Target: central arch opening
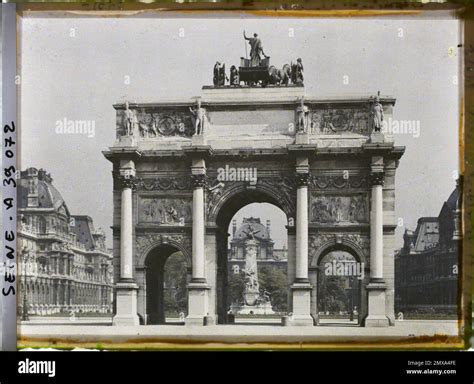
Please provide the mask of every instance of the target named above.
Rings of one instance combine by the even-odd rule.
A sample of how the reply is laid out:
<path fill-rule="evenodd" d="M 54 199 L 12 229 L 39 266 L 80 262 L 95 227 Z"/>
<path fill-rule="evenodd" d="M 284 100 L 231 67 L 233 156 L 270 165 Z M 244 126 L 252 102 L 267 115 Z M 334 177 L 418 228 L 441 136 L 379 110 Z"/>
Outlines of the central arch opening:
<path fill-rule="evenodd" d="M 231 197 L 219 211 L 216 220 L 218 231 L 218 260 L 217 293 L 218 322 L 222 324 L 281 324 L 281 317 L 287 314 L 289 294 L 288 267 L 288 217 L 276 201 L 266 194 L 258 191 L 245 191 Z"/>
<path fill-rule="evenodd" d="M 317 292 L 317 306 L 319 322 L 320 325 L 332 325 L 336 324 L 347 325 L 360 325 L 361 297 L 361 286 L 365 276 L 365 272 L 364 265 L 350 252 L 346 250 L 331 250 L 320 257 L 318 265 Z"/>
<path fill-rule="evenodd" d="M 186 259 L 182 252 L 172 245 L 164 244 L 153 249 L 147 256 L 145 261 L 146 269 L 146 324 L 184 324 L 184 319 L 187 314 L 187 294 L 186 287 L 189 277 L 189 270 Z"/>

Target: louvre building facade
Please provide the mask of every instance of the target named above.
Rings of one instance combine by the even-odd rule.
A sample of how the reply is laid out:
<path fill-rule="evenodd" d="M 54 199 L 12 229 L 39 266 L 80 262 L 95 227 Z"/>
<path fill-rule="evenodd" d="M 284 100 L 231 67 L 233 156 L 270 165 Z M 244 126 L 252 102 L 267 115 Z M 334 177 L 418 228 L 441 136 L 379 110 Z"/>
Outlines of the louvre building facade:
<path fill-rule="evenodd" d="M 274 242 L 271 237 L 271 224 L 270 220 L 266 220 L 266 226 L 262 224 L 260 218 L 249 217 L 251 218 L 243 218 L 242 223 L 239 228 L 235 219 L 232 223 L 232 238 L 230 242 L 230 248 L 228 252 L 228 273 L 238 274 L 245 266 L 245 244 L 248 239 L 248 234 L 250 230 L 254 233 L 254 238 L 258 241 L 257 254 L 257 262 L 260 267 L 265 266 L 270 266 L 279 268 L 286 272 L 287 266 L 287 249 L 285 244 L 282 249 L 274 249 Z"/>
<path fill-rule="evenodd" d="M 105 234 L 101 229 L 96 230 L 90 216 L 71 215 L 65 202 L 58 190 L 53 185 L 51 176 L 42 169 L 29 168 L 22 172 L 18 187 L 18 239 L 19 260 L 18 264 L 20 280 L 19 310 L 22 314 L 25 306 L 29 315 L 50 315 L 58 313 L 83 313 L 87 312 L 112 313 L 113 288 L 112 257 L 105 244 Z"/>
<path fill-rule="evenodd" d="M 461 199 L 459 181 L 457 186 L 443 205 L 437 217 L 420 217 L 415 231 L 406 230 L 404 234 L 404 246 L 395 254 L 396 284 L 396 310 L 409 313 L 442 314 L 456 314 L 458 299 L 458 270 L 460 251 L 461 233 Z"/>

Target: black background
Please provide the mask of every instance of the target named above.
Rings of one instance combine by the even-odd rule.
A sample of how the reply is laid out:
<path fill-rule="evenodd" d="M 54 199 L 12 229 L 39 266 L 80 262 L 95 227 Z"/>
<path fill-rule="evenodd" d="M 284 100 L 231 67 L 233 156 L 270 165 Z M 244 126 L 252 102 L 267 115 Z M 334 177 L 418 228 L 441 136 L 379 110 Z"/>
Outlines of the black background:
<path fill-rule="evenodd" d="M 21 383 L 124 383 L 146 383 L 144 382 L 179 384 L 189 380 L 195 383 L 204 383 L 208 382 L 253 384 L 261 380 L 262 383 L 301 383 L 305 382 L 318 383 L 390 383 L 398 381 L 405 383 L 435 382 L 444 383 L 474 383 L 474 353 L 465 351 L 443 352 L 387 352 L 381 351 L 359 352 L 261 351 L 216 351 L 183 352 L 137 351 L 117 352 L 111 351 L 89 352 L 72 351 L 54 352 L 20 352 L 0 352 L 0 384 Z M 406 369 L 419 369 L 408 365 L 408 360 L 456 360 L 456 366 L 439 366 L 431 365 L 430 369 L 457 369 L 456 375 L 406 375 Z M 56 361 L 56 374 L 54 378 L 50 378 L 43 374 L 35 375 L 18 374 L 18 361 L 27 359 L 34 360 Z"/>

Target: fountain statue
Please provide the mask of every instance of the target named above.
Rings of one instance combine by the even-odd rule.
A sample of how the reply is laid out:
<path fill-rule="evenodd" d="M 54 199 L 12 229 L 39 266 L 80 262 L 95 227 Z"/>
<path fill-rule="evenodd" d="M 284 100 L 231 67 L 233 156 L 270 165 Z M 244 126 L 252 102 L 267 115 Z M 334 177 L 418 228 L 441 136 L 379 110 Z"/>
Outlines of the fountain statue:
<path fill-rule="evenodd" d="M 240 314 L 265 315 L 274 314 L 271 303 L 270 294 L 263 289 L 261 292 L 258 278 L 257 255 L 259 242 L 255 238 L 255 233 L 253 226 L 250 225 L 247 233 L 247 239 L 245 243 L 245 268 L 241 271 L 245 273 L 245 286 L 243 295 L 244 301 L 243 305 L 238 308 L 233 308 L 232 312 Z"/>

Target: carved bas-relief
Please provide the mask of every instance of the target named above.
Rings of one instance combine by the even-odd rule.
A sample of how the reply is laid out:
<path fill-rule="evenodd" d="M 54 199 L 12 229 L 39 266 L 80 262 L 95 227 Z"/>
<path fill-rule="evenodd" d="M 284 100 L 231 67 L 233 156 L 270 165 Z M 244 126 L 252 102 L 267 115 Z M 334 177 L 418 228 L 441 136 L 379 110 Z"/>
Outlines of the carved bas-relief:
<path fill-rule="evenodd" d="M 349 196 L 321 196 L 313 193 L 311 200 L 311 221 L 317 223 L 368 223 L 368 199 L 365 194 L 361 194 Z"/>
<path fill-rule="evenodd" d="M 175 190 L 179 191 L 184 190 L 189 190 L 191 187 L 191 182 L 189 177 L 177 177 L 171 176 L 169 177 L 164 177 L 149 179 L 137 179 L 137 190 L 149 191 L 162 190 L 166 191 L 171 190 Z"/>
<path fill-rule="evenodd" d="M 119 113 L 122 123 L 118 126 L 117 137 L 128 136 L 139 138 L 180 137 L 190 137 L 193 132 L 193 120 L 188 111 L 166 110 L 162 108 L 152 107 L 132 107 L 131 109 L 126 101 L 124 110 Z"/>
<path fill-rule="evenodd" d="M 144 265 L 146 257 L 150 250 L 155 247 L 159 245 L 167 244 L 172 245 L 179 249 L 183 254 L 188 262 L 190 264 L 191 252 L 191 240 L 189 236 L 181 233 L 172 233 L 160 234 L 156 233 L 154 234 L 137 235 L 136 240 L 136 248 L 138 259 L 137 265 Z"/>
<path fill-rule="evenodd" d="M 309 241 L 309 260 L 310 265 L 316 267 L 320 261 L 320 258 L 330 249 L 338 245 L 343 246 L 352 251 L 359 261 L 364 263 L 366 268 L 369 267 L 370 243 L 369 237 L 356 233 L 343 234 L 335 233 L 321 233 L 319 234 L 310 236 Z"/>
<path fill-rule="evenodd" d="M 141 198 L 139 205 L 139 221 L 145 223 L 151 223 L 161 225 L 184 225 L 187 223 L 191 222 L 192 212 L 191 203 L 188 199 L 168 198 Z"/>
<path fill-rule="evenodd" d="M 296 182 L 293 177 L 284 173 L 279 176 L 258 177 L 257 184 L 251 187 L 267 193 L 280 202 L 285 213 L 290 217 L 295 217 Z M 235 193 L 246 189 L 250 184 L 244 181 L 220 182 L 216 180 L 213 184 L 207 187 L 206 200 L 206 215 L 208 220 L 213 221 L 218 209 L 227 198 Z"/>
<path fill-rule="evenodd" d="M 364 109 L 344 108 L 327 108 L 323 109 L 317 109 L 312 111 L 311 116 L 312 133 L 322 135 L 347 134 L 352 134 L 369 135 L 369 111 Z"/>
<path fill-rule="evenodd" d="M 310 186 L 314 189 L 347 189 L 352 188 L 357 189 L 361 188 L 363 189 L 368 188 L 368 175 L 356 175 L 348 177 L 341 176 L 335 175 L 313 175 Z"/>

